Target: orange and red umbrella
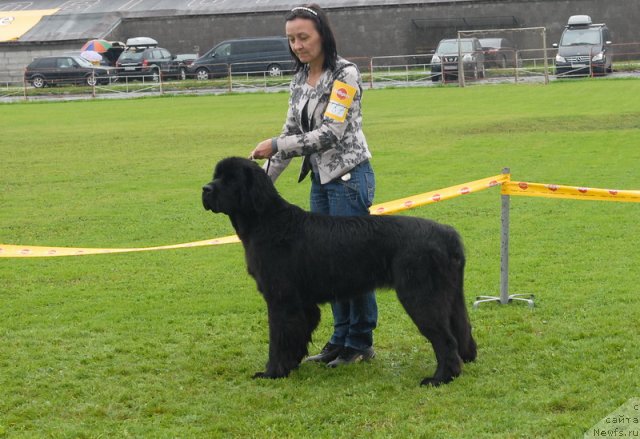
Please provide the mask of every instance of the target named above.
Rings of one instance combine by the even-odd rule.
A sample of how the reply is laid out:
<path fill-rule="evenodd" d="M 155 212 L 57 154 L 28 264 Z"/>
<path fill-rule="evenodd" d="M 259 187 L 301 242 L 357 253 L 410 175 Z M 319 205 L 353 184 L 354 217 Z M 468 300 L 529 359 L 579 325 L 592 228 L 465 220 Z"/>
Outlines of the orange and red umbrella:
<path fill-rule="evenodd" d="M 91 51 L 99 53 L 103 53 L 108 51 L 112 46 L 112 44 L 105 40 L 98 39 L 94 39 L 89 41 L 82 46 L 81 51 Z"/>

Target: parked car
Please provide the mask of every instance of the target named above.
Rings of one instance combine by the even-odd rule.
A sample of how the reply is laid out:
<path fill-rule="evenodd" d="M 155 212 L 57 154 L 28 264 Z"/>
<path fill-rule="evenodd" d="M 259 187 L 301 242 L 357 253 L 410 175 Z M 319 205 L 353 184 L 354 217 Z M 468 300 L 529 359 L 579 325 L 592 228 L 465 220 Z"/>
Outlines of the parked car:
<path fill-rule="evenodd" d="M 595 75 L 605 75 L 612 72 L 612 62 L 613 56 L 612 43 L 609 30 L 605 24 L 593 24 L 590 15 L 575 15 L 570 17 L 561 37 L 559 44 L 552 44 L 558 51 L 555 60 L 556 76 Z"/>
<path fill-rule="evenodd" d="M 466 77 L 470 77 L 476 79 L 485 77 L 484 53 L 481 44 L 477 38 L 462 38 L 460 39 L 444 39 L 440 41 L 431 59 L 431 65 L 432 81 L 435 82 L 448 77 L 458 77 L 458 55 L 462 54 L 462 66 Z"/>
<path fill-rule="evenodd" d="M 173 78 L 186 79 L 187 66 L 182 62 L 176 60 L 167 49 L 159 47 L 154 39 L 145 37 L 137 37 L 127 40 L 127 49 L 121 54 L 116 63 L 119 77 L 125 77 L 133 79 L 150 79 L 156 82 L 160 80 L 160 74 L 164 78 Z"/>
<path fill-rule="evenodd" d="M 262 38 L 251 38 L 228 40 L 221 42 L 192 63 L 188 69 L 188 75 L 193 76 L 200 80 L 228 75 L 230 68 L 232 73 L 250 73 L 267 72 L 271 76 L 281 76 L 282 72 L 293 68 L 293 62 L 290 52 L 287 38 L 281 37 L 266 37 Z"/>
<path fill-rule="evenodd" d="M 493 66 L 501 68 L 514 67 L 517 61 L 515 45 L 508 39 L 504 38 L 480 38 L 479 41 L 484 52 L 485 62 L 485 66 Z"/>
<path fill-rule="evenodd" d="M 50 85 L 67 84 L 84 84 L 90 86 L 94 86 L 97 84 L 105 84 L 116 80 L 115 71 L 112 69 L 95 65 L 80 56 L 70 55 L 62 56 L 51 56 L 36 58 L 26 67 L 24 74 L 24 79 L 35 87 L 40 88 Z"/>
<path fill-rule="evenodd" d="M 196 54 L 177 54 L 179 55 L 175 55 L 175 60 L 180 63 L 186 66 L 188 66 L 192 64 L 198 57 L 198 55 Z"/>

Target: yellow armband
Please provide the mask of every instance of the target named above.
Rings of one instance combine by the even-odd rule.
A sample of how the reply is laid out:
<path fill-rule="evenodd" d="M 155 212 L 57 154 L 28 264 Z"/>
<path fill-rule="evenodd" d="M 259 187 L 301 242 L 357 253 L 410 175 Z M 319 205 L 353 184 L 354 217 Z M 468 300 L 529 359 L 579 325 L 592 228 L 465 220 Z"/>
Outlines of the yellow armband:
<path fill-rule="evenodd" d="M 346 118 L 348 111 L 351 106 L 357 91 L 356 88 L 348 84 L 336 80 L 334 83 L 330 98 L 330 100 L 324 115 L 326 117 L 334 120 L 338 122 L 344 122 Z"/>

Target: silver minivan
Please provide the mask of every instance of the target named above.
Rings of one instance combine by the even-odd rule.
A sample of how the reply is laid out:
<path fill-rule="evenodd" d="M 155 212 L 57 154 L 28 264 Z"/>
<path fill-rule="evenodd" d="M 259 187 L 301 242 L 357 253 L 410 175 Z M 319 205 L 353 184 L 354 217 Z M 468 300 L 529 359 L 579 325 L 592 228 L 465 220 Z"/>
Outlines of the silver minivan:
<path fill-rule="evenodd" d="M 201 80 L 237 73 L 244 73 L 267 74 L 271 76 L 281 76 L 284 71 L 293 70 L 293 60 L 290 54 L 288 40 L 284 37 L 262 37 L 260 38 L 248 38 L 227 40 L 220 43 L 193 62 L 189 68 L 188 75 Z"/>

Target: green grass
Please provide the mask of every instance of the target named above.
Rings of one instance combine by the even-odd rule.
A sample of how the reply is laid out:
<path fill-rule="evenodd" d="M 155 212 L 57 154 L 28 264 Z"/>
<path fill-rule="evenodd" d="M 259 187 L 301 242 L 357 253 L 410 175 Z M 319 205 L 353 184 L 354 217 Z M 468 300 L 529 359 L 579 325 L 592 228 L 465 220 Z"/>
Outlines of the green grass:
<path fill-rule="evenodd" d="M 640 396 L 640 325 L 638 204 L 513 197 L 511 205 L 511 293 L 535 293 L 536 306 L 486 304 L 470 312 L 480 356 L 453 383 L 436 389 L 417 386 L 435 367 L 435 357 L 390 292 L 379 291 L 380 322 L 375 334 L 376 360 L 337 370 L 305 363 L 286 380 L 254 381 L 249 377 L 265 365 L 268 338 L 265 306 L 246 270 L 240 245 L 112 255 L 0 260 L 0 437 L 273 437 L 576 438 L 630 398 Z M 278 132 L 286 114 L 287 93 L 272 94 L 150 98 L 135 100 L 0 104 L 0 243 L 92 247 L 150 246 L 195 241 L 233 233 L 227 218 L 203 211 L 199 192 L 218 160 L 229 155 L 247 156 L 257 142 Z M 494 175 L 509 166 L 515 180 L 622 189 L 640 189 L 640 83 L 636 80 L 585 80 L 538 85 L 504 85 L 462 88 L 440 87 L 366 91 L 364 99 L 365 131 L 373 152 L 377 181 L 376 203 Z M 499 293 L 500 197 L 497 188 L 406 212 L 454 225 L 462 233 L 467 249 L 466 295 L 469 306 L 476 295 Z M 298 161 L 277 181 L 280 192 L 291 201 L 307 208 L 308 183 L 296 184 Z M 328 306 L 310 349 L 317 352 L 332 331 Z"/>

